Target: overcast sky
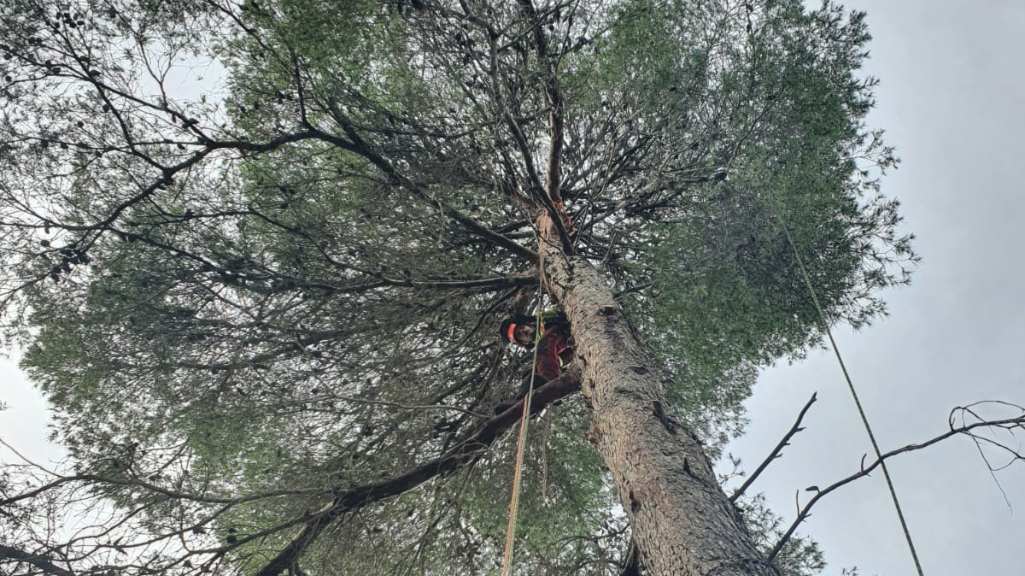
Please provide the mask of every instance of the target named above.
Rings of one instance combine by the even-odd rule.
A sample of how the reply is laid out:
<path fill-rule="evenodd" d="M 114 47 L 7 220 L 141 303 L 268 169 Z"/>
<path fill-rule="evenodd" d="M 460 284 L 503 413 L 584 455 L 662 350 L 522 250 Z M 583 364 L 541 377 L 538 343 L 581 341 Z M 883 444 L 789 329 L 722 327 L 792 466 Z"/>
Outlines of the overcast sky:
<path fill-rule="evenodd" d="M 838 331 L 838 341 L 884 451 L 944 432 L 950 408 L 977 400 L 1000 399 L 1025 404 L 1025 256 L 1025 153 L 1025 65 L 1025 1 L 858 0 L 844 3 L 866 12 L 874 39 L 866 72 L 881 79 L 871 125 L 887 129 L 889 143 L 898 146 L 903 165 L 884 180 L 883 191 L 902 200 L 906 231 L 915 232 L 922 261 L 911 286 L 887 293 L 892 316 L 861 332 Z M 927 576 L 1025 575 L 1021 554 L 1025 541 L 1025 464 L 997 474 L 1015 511 L 1012 515 L 970 440 L 955 438 L 940 446 L 894 459 L 891 471 Z M 766 370 L 747 405 L 752 423 L 747 435 L 729 448 L 752 469 L 788 429 L 811 392 L 818 391 L 820 400 L 805 419 L 807 428 L 755 486 L 788 521 L 795 515 L 794 490 L 827 483 L 858 470 L 861 455 L 871 449 L 836 362 L 830 352 L 821 352 L 796 365 Z M 881 474 L 875 474 L 820 501 L 803 530 L 821 542 L 831 567 L 826 574 L 839 574 L 841 567 L 859 566 L 865 575 L 903 576 L 915 573 Z"/>
<path fill-rule="evenodd" d="M 943 433 L 950 408 L 978 400 L 999 399 L 1025 404 L 1025 307 L 1021 288 L 1025 281 L 1025 199 L 1021 193 L 1025 174 L 1025 76 L 1025 0 L 858 1 L 845 4 L 866 11 L 874 39 L 866 72 L 882 80 L 871 125 L 887 129 L 889 142 L 898 147 L 903 166 L 884 180 L 884 192 L 903 201 L 904 230 L 918 235 L 917 249 L 924 258 L 910 287 L 887 293 L 892 316 L 859 333 L 838 330 L 839 343 L 884 450 Z M 1025 537 L 1025 464 L 997 473 L 1014 510 L 1012 514 L 970 440 L 955 438 L 937 447 L 901 457 L 890 465 L 927 576 L 1025 575 L 1020 555 Z M 752 470 L 776 443 L 813 391 L 820 398 L 805 420 L 806 429 L 755 486 L 788 521 L 794 516 L 794 490 L 828 483 L 857 470 L 862 454 L 871 450 L 831 352 L 815 352 L 803 363 L 767 370 L 747 404 L 751 421 L 748 434 L 729 447 Z M 825 574 L 839 575 L 842 567 L 859 566 L 863 575 L 904 576 L 914 571 L 881 475 L 875 474 L 822 500 L 803 530 L 821 542 L 830 565 Z M 44 463 L 60 453 L 45 442 L 45 405 L 9 360 L 0 360 L 0 397 L 10 408 L 0 413 L 0 436 Z M 0 462 L 11 462 L 11 454 L 0 449 Z"/>

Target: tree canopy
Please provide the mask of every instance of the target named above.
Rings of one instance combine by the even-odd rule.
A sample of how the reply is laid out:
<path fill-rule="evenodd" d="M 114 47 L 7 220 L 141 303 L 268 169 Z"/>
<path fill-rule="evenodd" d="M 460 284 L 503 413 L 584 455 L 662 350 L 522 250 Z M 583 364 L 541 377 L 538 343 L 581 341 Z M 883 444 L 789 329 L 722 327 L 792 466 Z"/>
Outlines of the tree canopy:
<path fill-rule="evenodd" d="M 14 476 L 0 486 L 16 511 L 0 523 L 10 542 L 25 542 L 79 570 L 115 567 L 137 574 L 257 573 L 299 541 L 297 571 L 311 573 L 490 573 L 500 554 L 513 450 L 494 407 L 512 398 L 530 371 L 529 355 L 501 345 L 496 326 L 508 315 L 550 305 L 539 290 L 536 212 L 564 200 L 574 230 L 561 230 L 564 250 L 592 262 L 617 297 L 632 327 L 670 376 L 671 412 L 695 428 L 713 451 L 744 423 L 741 408 L 759 366 L 799 354 L 819 341 L 817 317 L 783 230 L 788 225 L 831 321 L 863 325 L 884 312 L 878 289 L 907 281 L 911 239 L 898 233 L 897 203 L 879 195 L 877 177 L 897 161 L 880 133 L 865 126 L 874 81 L 857 76 L 869 38 L 862 15 L 829 3 L 810 11 L 797 0 L 435 1 L 13 0 L 0 7 L 0 258 L 5 337 L 25 350 L 24 365 L 56 408 L 55 436 L 69 448 L 76 476 L 45 491 L 59 501 L 89 499 L 97 527 L 45 536 L 35 499 L 20 497 Z M 621 571 L 630 531 L 601 461 L 587 441 L 588 405 L 567 389 L 568 398 L 548 410 L 530 444 L 516 569 L 524 574 L 612 574 Z M 794 574 L 811 572 L 821 561 L 807 552 L 792 560 Z M 341 512 L 321 515 L 341 494 L 353 502 Z M 295 533 L 323 523 L 304 540 Z"/>

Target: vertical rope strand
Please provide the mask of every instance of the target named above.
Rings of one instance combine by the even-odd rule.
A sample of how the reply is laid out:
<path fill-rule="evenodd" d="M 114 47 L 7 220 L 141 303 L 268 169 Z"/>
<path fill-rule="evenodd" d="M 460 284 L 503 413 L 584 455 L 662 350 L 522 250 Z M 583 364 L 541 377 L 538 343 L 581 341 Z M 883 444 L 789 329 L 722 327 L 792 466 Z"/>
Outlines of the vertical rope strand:
<path fill-rule="evenodd" d="M 543 276 L 539 271 L 539 297 L 537 311 L 536 325 L 534 335 L 534 348 L 528 389 L 524 399 L 517 444 L 506 537 L 504 549 L 501 576 L 510 576 L 511 572 L 518 510 L 523 461 L 529 422 L 530 409 L 534 385 L 536 365 L 542 329 L 543 301 Z M 539 261 L 539 270 L 544 269 Z"/>
<path fill-rule="evenodd" d="M 925 576 L 889 471 L 867 417 L 839 349 L 833 336 L 803 260 L 794 242 L 788 227 L 779 212 L 775 210 L 777 219 L 781 225 L 788 243 L 794 255 L 820 320 L 823 330 L 825 331 L 845 379 L 877 458 L 880 463 L 897 515 L 917 571 L 918 576 Z"/>
<path fill-rule="evenodd" d="M 542 500 L 546 505 L 549 501 L 549 473 L 548 444 L 552 425 L 553 413 L 551 409 L 546 409 L 542 417 L 541 448 L 541 488 Z"/>

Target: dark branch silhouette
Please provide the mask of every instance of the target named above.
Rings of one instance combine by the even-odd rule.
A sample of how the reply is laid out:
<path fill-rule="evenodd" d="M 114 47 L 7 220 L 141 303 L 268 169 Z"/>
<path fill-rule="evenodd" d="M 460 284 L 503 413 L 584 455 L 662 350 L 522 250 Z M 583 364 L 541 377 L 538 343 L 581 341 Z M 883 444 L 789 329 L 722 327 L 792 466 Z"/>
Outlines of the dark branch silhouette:
<path fill-rule="evenodd" d="M 964 434 L 974 439 L 981 438 L 972 431 L 979 429 L 992 429 L 997 428 L 1009 431 L 1020 430 L 1025 432 L 1025 408 L 1008 403 L 1000 402 L 1004 406 L 1010 406 L 1022 411 L 1022 414 L 1011 418 L 992 420 L 981 420 L 968 424 L 955 425 L 955 414 L 975 414 L 970 407 L 976 405 L 954 408 L 948 421 L 951 430 L 923 442 L 909 445 L 883 453 L 881 458 L 877 458 L 866 467 L 863 463 L 860 471 L 837 481 L 821 489 L 813 486 L 808 489 L 817 493 L 806 503 L 800 507 L 796 518 L 770 552 L 768 557 L 770 561 L 776 557 L 801 523 L 810 516 L 810 512 L 814 505 L 825 496 L 850 483 L 867 476 L 885 461 L 895 456 L 923 449 L 960 434 Z M 1014 460 L 1025 460 L 1025 455 L 1010 447 L 990 441 L 1011 455 Z"/>
<path fill-rule="evenodd" d="M 784 447 L 788 446 L 791 438 L 797 433 L 805 429 L 800 425 L 805 415 L 811 406 L 817 399 L 817 393 L 813 393 L 800 412 L 794 424 L 770 453 L 768 457 L 761 463 L 751 475 L 730 497 L 730 501 L 735 502 L 754 482 L 773 460 L 782 456 L 782 451 Z"/>
<path fill-rule="evenodd" d="M 343 515 L 375 502 L 403 493 L 437 476 L 451 472 L 474 459 L 501 434 L 517 422 L 523 410 L 522 397 L 499 414 L 484 423 L 473 433 L 443 455 L 396 477 L 372 484 L 349 489 L 338 494 L 330 503 L 308 520 L 302 531 L 280 552 L 257 572 L 258 576 L 274 576 L 288 569 L 330 524 Z M 545 384 L 534 391 L 531 403 L 531 415 L 537 415 L 551 403 L 579 390 L 580 384 L 580 371 L 573 365 L 558 378 Z"/>

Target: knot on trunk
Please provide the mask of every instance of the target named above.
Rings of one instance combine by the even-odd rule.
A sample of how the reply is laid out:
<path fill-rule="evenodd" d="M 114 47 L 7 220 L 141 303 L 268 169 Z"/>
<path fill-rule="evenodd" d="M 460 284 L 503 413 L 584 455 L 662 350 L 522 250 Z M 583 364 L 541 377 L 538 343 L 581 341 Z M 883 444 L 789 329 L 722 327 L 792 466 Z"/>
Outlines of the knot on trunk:
<path fill-rule="evenodd" d="M 671 416 L 666 413 L 664 406 L 661 401 L 655 400 L 652 403 L 652 407 L 653 413 L 659 420 L 669 433 L 675 435 L 679 426 L 672 418 Z M 686 459 L 684 463 L 686 467 Z"/>
<path fill-rule="evenodd" d="M 633 490 L 630 490 L 628 493 L 629 506 L 632 513 L 636 513 L 640 510 L 642 506 L 640 500 L 635 497 Z"/>

